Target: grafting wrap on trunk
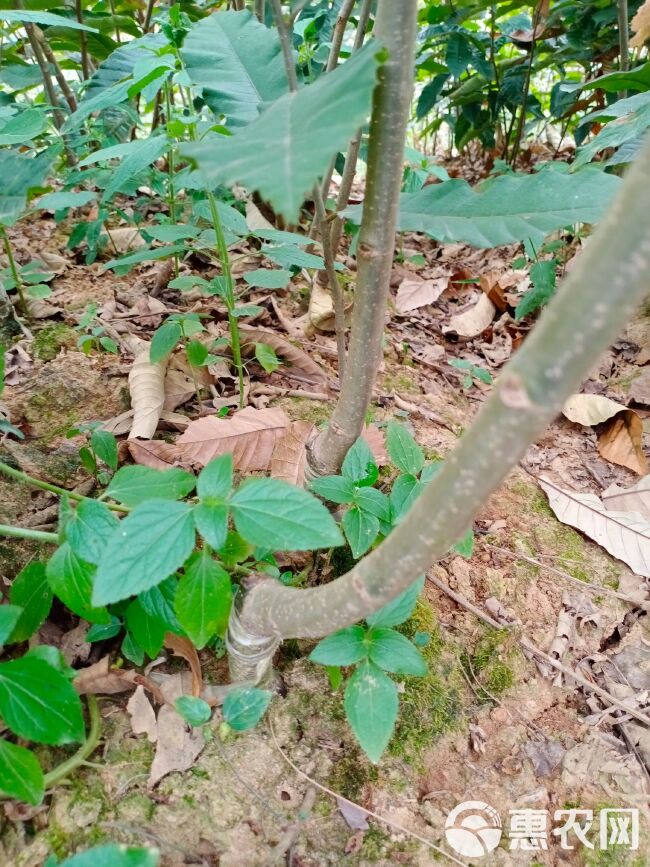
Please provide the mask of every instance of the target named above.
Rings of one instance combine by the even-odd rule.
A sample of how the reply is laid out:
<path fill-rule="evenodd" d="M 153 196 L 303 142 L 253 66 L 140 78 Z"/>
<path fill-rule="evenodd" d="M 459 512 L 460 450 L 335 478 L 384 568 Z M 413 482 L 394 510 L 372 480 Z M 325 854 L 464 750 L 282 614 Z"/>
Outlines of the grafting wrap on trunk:
<path fill-rule="evenodd" d="M 287 588 L 270 579 L 254 587 L 246 599 L 240 616 L 243 624 L 251 633 L 281 638 L 321 637 L 363 619 L 402 592 L 437 559 L 444 555 L 466 530 L 478 509 L 558 412 L 564 401 L 577 387 L 650 290 L 650 223 L 647 204 L 650 199 L 650 142 L 648 138 L 623 183 L 621 191 L 555 297 L 524 344 L 500 376 L 494 392 L 456 448 L 404 518 L 387 539 L 346 574 L 327 585 L 306 589 Z M 351 360 L 350 375 L 360 375 Z"/>

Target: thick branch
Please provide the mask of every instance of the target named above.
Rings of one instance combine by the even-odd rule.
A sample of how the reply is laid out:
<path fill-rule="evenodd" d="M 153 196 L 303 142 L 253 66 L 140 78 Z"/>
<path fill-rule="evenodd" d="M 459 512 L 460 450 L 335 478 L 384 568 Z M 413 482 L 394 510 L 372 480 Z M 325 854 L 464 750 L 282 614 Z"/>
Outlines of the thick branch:
<path fill-rule="evenodd" d="M 524 345 L 502 373 L 495 391 L 450 457 L 388 539 L 355 566 L 350 572 L 328 585 L 299 591 L 269 580 L 252 589 L 240 616 L 244 624 L 253 634 L 282 637 L 319 637 L 357 622 L 390 601 L 450 548 L 468 527 L 478 509 L 560 409 L 566 397 L 574 391 L 647 294 L 650 271 L 650 222 L 647 218 L 647 204 L 650 193 L 650 138 L 624 181 L 623 188 L 575 266 Z"/>
<path fill-rule="evenodd" d="M 340 397 L 328 428 L 316 439 L 310 454 L 310 467 L 315 474 L 324 475 L 337 472 L 346 453 L 360 434 L 381 360 L 384 322 L 392 266 L 399 193 L 402 178 L 404 143 L 413 90 L 413 70 L 417 7 L 417 0 L 381 0 L 375 28 L 378 41 L 388 52 L 388 59 L 380 68 L 378 85 L 374 92 L 370 134 L 367 180 L 363 216 L 358 247 L 358 268 L 349 351 Z"/>

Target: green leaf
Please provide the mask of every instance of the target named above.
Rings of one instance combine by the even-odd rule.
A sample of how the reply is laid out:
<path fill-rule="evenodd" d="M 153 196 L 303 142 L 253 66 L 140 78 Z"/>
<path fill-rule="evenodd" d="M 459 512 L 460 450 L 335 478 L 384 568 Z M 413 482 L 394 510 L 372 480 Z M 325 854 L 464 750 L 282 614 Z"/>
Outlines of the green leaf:
<path fill-rule="evenodd" d="M 231 126 L 240 126 L 254 121 L 265 106 L 287 92 L 288 87 L 280 43 L 277 32 L 264 26 L 249 12 L 220 12 L 203 19 L 195 24 L 185 38 L 181 54 L 188 75 L 193 85 L 202 89 L 204 99 L 217 116 L 225 115 Z"/>
<path fill-rule="evenodd" d="M 91 435 L 90 444 L 96 455 L 101 460 L 112 470 L 116 470 L 118 462 L 118 450 L 116 438 L 113 434 L 107 431 L 99 429 L 94 429 Z"/>
<path fill-rule="evenodd" d="M 127 506 L 133 507 L 151 499 L 175 500 L 185 497 L 192 491 L 196 483 L 195 476 L 180 468 L 171 468 L 163 471 L 143 466 L 134 465 L 124 467 L 118 470 L 112 479 L 106 491 L 106 495 Z"/>
<path fill-rule="evenodd" d="M 354 503 L 364 513 L 369 514 L 377 518 L 381 522 L 388 524 L 390 523 L 390 502 L 386 494 L 371 487 L 357 487 L 355 492 Z"/>
<path fill-rule="evenodd" d="M 375 467 L 375 458 L 367 442 L 361 436 L 350 449 L 347 454 L 343 462 L 341 470 L 342 474 L 346 477 L 357 483 L 364 481 L 369 473 L 369 467 Z"/>
<path fill-rule="evenodd" d="M 355 494 L 355 486 L 350 478 L 343 476 L 325 476 L 314 480 L 310 484 L 310 489 L 324 499 L 334 503 L 341 504 L 350 503 L 354 500 Z"/>
<path fill-rule="evenodd" d="M 109 622 L 110 616 L 104 607 L 95 607 L 92 602 L 93 581 L 95 573 L 95 566 L 85 562 L 74 552 L 70 544 L 67 542 L 60 546 L 47 564 L 47 576 L 50 587 L 54 594 L 72 611 L 79 616 L 91 622 L 104 623 Z"/>
<path fill-rule="evenodd" d="M 142 226 L 142 231 L 155 240 L 166 243 L 179 241 L 185 239 L 192 239 L 196 237 L 200 234 L 200 229 L 192 225 L 179 225 L 163 224 L 156 226 Z"/>
<path fill-rule="evenodd" d="M 42 133 L 47 127 L 48 123 L 46 115 L 40 110 L 28 109 L 23 111 L 7 121 L 0 129 L 0 146 L 19 144 L 24 144 Z"/>
<path fill-rule="evenodd" d="M 346 715 L 359 744 L 372 762 L 378 762 L 393 733 L 398 711 L 398 697 L 396 684 L 376 666 L 369 661 L 360 665 L 348 681 L 345 691 L 344 704 Z"/>
<path fill-rule="evenodd" d="M 111 181 L 102 194 L 102 203 L 110 200 L 116 192 L 120 192 L 123 185 L 135 175 L 150 165 L 162 155 L 169 147 L 166 137 L 162 135 L 157 135 L 138 141 L 137 147 L 133 147 L 130 153 L 120 164 L 112 175 Z"/>
<path fill-rule="evenodd" d="M 415 476 L 409 475 L 399 475 L 393 484 L 390 495 L 390 500 L 393 517 L 393 523 L 397 523 L 411 507 L 425 486 Z"/>
<path fill-rule="evenodd" d="M 342 526 L 354 558 L 358 559 L 369 550 L 379 534 L 379 520 L 373 515 L 360 510 L 357 506 L 353 506 L 345 512 L 342 521 Z"/>
<path fill-rule="evenodd" d="M 545 305 L 555 293 L 556 287 L 556 261 L 552 259 L 538 261 L 533 264 L 530 270 L 530 276 L 533 286 L 524 294 L 519 302 L 515 311 L 515 319 L 518 321 Z"/>
<path fill-rule="evenodd" d="M 250 191 L 256 191 L 290 222 L 298 222 L 300 206 L 313 186 L 325 173 L 333 156 L 345 147 L 356 130 L 363 125 L 369 114 L 377 67 L 376 46 L 369 44 L 332 72 L 320 76 L 315 83 L 279 98 L 256 119 L 230 137 L 208 136 L 202 142 L 184 145 L 181 152 L 197 161 L 206 185 L 243 183 Z M 315 119 L 322 116 L 327 118 L 327 134 Z M 210 61 L 214 64 L 214 46 L 209 44 Z"/>
<path fill-rule="evenodd" d="M 133 265 L 138 264 L 142 262 L 163 259 L 186 251 L 185 245 L 181 244 L 173 245 L 151 249 L 143 249 L 116 259 L 111 260 L 104 265 L 105 270 L 114 270 L 118 273 L 127 273 Z"/>
<path fill-rule="evenodd" d="M 157 656 L 162 647 L 167 628 L 164 622 L 156 617 L 152 617 L 142 606 L 139 599 L 135 599 L 126 609 L 125 616 L 126 624 L 130 633 L 138 644 L 152 660 Z"/>
<path fill-rule="evenodd" d="M 0 20 L 11 22 L 32 23 L 49 26 L 60 27 L 77 30 L 81 30 L 97 34 L 98 30 L 89 26 L 79 23 L 74 19 L 44 11 L 8 10 L 0 9 Z"/>
<path fill-rule="evenodd" d="M 165 631 L 183 635 L 183 630 L 177 618 L 174 606 L 175 596 L 178 584 L 177 576 L 171 576 L 159 584 L 139 594 L 138 600 L 143 610 L 151 617 L 161 622 L 165 627 Z"/>
<path fill-rule="evenodd" d="M 154 500 L 137 506 L 120 524 L 106 548 L 98 567 L 93 596 L 93 604 L 98 605 L 113 603 L 137 594 L 158 584 L 182 566 L 192 552 L 196 540 L 191 508 L 187 504 L 162 500 Z"/>
<path fill-rule="evenodd" d="M 628 71 L 616 72 L 597 77 L 587 82 L 576 83 L 573 88 L 577 90 L 601 89 L 607 92 L 622 92 L 626 90 L 643 91 L 650 89 L 650 60 L 644 64 Z M 570 85 L 565 85 L 565 89 L 569 89 Z"/>
<path fill-rule="evenodd" d="M 233 461 L 232 454 L 225 454 L 210 461 L 202 470 L 197 481 L 197 494 L 203 500 L 209 500 L 213 498 L 220 500 L 227 498 L 231 491 L 233 478 Z"/>
<path fill-rule="evenodd" d="M 408 620 L 416 606 L 417 600 L 424 587 L 425 577 L 421 576 L 409 588 L 378 611 L 366 618 L 366 622 L 373 627 L 391 627 L 399 625 Z"/>
<path fill-rule="evenodd" d="M 252 687 L 245 687 L 241 686 L 229 691 L 224 701 L 222 709 L 224 718 L 230 727 L 236 731 L 244 731 L 255 726 L 265 712 L 271 700 L 272 692 Z"/>
<path fill-rule="evenodd" d="M 225 504 L 203 502 L 196 505 L 192 512 L 196 528 L 205 541 L 215 549 L 220 550 L 226 541 L 228 530 L 229 505 Z"/>
<path fill-rule="evenodd" d="M 425 660 L 414 645 L 403 635 L 393 629 L 387 628 L 375 628 L 370 631 L 368 639 L 370 643 L 369 650 L 369 657 L 371 661 L 381 668 L 392 673 L 420 676 L 427 675 L 427 666 Z"/>
<path fill-rule="evenodd" d="M 156 867 L 159 863 L 159 852 L 155 849 L 128 847 L 122 844 L 107 844 L 92 848 L 86 851 L 65 859 L 58 867 Z"/>
<path fill-rule="evenodd" d="M 292 272 L 282 269 L 275 269 L 261 268 L 253 271 L 245 272 L 243 278 L 249 286 L 262 288 L 270 290 L 285 288 L 288 284 L 292 277 Z"/>
<path fill-rule="evenodd" d="M 182 336 L 182 329 L 180 323 L 174 320 L 169 320 L 158 328 L 154 334 L 150 346 L 150 362 L 154 364 L 162 360 L 175 348 Z"/>
<path fill-rule="evenodd" d="M 181 696 L 175 700 L 175 708 L 178 714 L 187 722 L 194 727 L 198 727 L 208 722 L 212 714 L 211 708 L 209 704 L 200 698 L 192 696 Z"/>
<path fill-rule="evenodd" d="M 33 752 L 21 746 L 12 743 L 0 738 L 0 792 L 4 795 L 34 805 L 40 804 L 44 795 L 44 776 L 39 763 Z"/>
<path fill-rule="evenodd" d="M 260 249 L 260 253 L 284 268 L 293 268 L 320 269 L 324 268 L 324 260 L 319 256 L 309 253 L 297 246 L 289 244 L 280 244 L 278 245 L 263 245 Z M 336 263 L 338 267 L 341 263 Z M 340 270 L 339 266 L 336 270 Z"/>
<path fill-rule="evenodd" d="M 36 202 L 35 207 L 41 209 L 46 209 L 55 211 L 81 207 L 96 199 L 97 193 L 89 191 L 76 191 L 74 192 L 60 192 L 50 193 L 43 196 Z"/>
<path fill-rule="evenodd" d="M 192 340 L 187 343 L 186 348 L 186 354 L 189 364 L 195 367 L 201 367 L 209 357 L 209 352 L 206 346 L 197 340 Z"/>
<path fill-rule="evenodd" d="M 593 223 L 600 219 L 621 183 L 619 178 L 594 169 L 568 174 L 552 169 L 546 169 L 534 174 L 517 174 L 503 175 L 483 185 L 478 192 L 463 180 L 455 179 L 442 183 L 426 186 L 419 192 L 400 196 L 399 231 L 423 232 L 442 242 L 465 242 L 475 246 L 487 248 L 529 239 L 536 245 L 540 245 L 548 234 L 567 225 L 580 222 Z M 344 212 L 347 217 L 358 223 L 360 212 L 355 205 Z"/>
<path fill-rule="evenodd" d="M 0 153 L 0 175 L 2 179 L 2 187 L 0 191 L 0 224 L 7 226 L 13 225 L 22 215 L 26 207 L 28 191 L 42 186 L 53 162 L 55 154 L 49 149 L 34 157 L 8 149 L 2 149 Z"/>
<path fill-rule="evenodd" d="M 121 652 L 126 658 L 137 666 L 143 666 L 145 659 L 145 653 L 144 651 L 137 642 L 134 636 L 127 630 L 121 645 Z"/>
<path fill-rule="evenodd" d="M 49 613 L 52 602 L 52 593 L 47 580 L 45 563 L 34 561 L 26 566 L 15 578 L 9 591 L 9 599 L 12 605 L 19 606 L 22 611 L 10 638 L 10 642 L 19 642 L 28 639 L 41 625 Z"/>
<path fill-rule="evenodd" d="M 245 561 L 252 554 L 252 547 L 237 533 L 233 531 L 229 531 L 227 535 L 225 543 L 219 549 L 219 555 L 224 564 L 229 568 Z"/>
<path fill-rule="evenodd" d="M 89 499 L 81 501 L 73 516 L 66 525 L 66 538 L 75 554 L 80 558 L 88 563 L 97 565 L 106 545 L 119 524 L 118 520 L 105 504 L 94 500 Z"/>
<path fill-rule="evenodd" d="M 405 425 L 392 421 L 387 425 L 386 440 L 386 445 L 389 456 L 392 462 L 402 473 L 414 476 L 418 476 L 424 466 L 425 458 L 424 453 Z"/>
<path fill-rule="evenodd" d="M 20 618 L 23 609 L 19 606 L 8 604 L 0 604 L 0 647 L 6 645 Z"/>
<path fill-rule="evenodd" d="M 213 559 L 203 551 L 195 554 L 188 563 L 177 587 L 175 599 L 175 611 L 181 625 L 198 649 L 202 649 L 215 634 L 223 634 L 227 625 L 232 598 L 232 592 L 230 575 Z"/>
<path fill-rule="evenodd" d="M 62 674 L 42 659 L 27 655 L 22 658 L 0 663 L 0 713 L 5 724 L 17 735 L 28 740 L 51 745 L 61 745 L 84 740 L 84 725 L 80 699 L 70 681 Z"/>
<path fill-rule="evenodd" d="M 308 658 L 313 662 L 329 666 L 345 666 L 352 665 L 366 658 L 368 654 L 368 647 L 365 642 L 365 630 L 359 625 L 343 629 L 328 636 L 319 642 Z"/>
<path fill-rule="evenodd" d="M 650 105 L 645 105 L 632 112 L 625 118 L 616 120 L 606 124 L 590 142 L 579 149 L 572 165 L 572 171 L 576 170 L 587 163 L 598 153 L 607 148 L 614 148 L 640 139 L 650 126 Z"/>
<path fill-rule="evenodd" d="M 85 640 L 90 643 L 106 640 L 114 637 L 118 635 L 122 628 L 122 624 L 121 620 L 113 615 L 111 615 L 110 622 L 105 624 L 93 624 L 85 635 Z"/>
<path fill-rule="evenodd" d="M 299 488 L 279 480 L 268 478 L 254 478 L 244 482 L 230 500 L 237 531 L 250 543 L 275 550 L 311 550 L 341 545 L 343 540 L 334 520 L 323 504 L 311 494 Z"/>
<path fill-rule="evenodd" d="M 472 557 L 474 546 L 474 533 L 471 527 L 462 538 L 452 546 L 453 550 L 464 558 L 468 559 Z"/>
<path fill-rule="evenodd" d="M 271 373 L 281 365 L 281 362 L 272 347 L 267 344 L 261 343 L 255 343 L 255 357 L 262 367 L 267 373 Z"/>

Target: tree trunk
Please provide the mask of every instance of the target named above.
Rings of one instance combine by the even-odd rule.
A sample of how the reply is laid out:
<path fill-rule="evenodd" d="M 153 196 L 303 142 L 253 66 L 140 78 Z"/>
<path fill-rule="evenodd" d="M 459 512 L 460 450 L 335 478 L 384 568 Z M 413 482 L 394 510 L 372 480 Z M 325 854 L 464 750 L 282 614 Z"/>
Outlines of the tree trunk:
<path fill-rule="evenodd" d="M 380 67 L 379 80 L 373 98 L 366 191 L 357 258 L 358 266 L 350 342 L 340 396 L 328 427 L 313 443 L 308 456 L 312 475 L 325 475 L 337 472 L 345 455 L 361 432 L 376 376 L 381 362 L 384 321 L 392 267 L 399 194 L 403 170 L 403 156 L 407 124 L 413 91 L 413 72 L 417 11 L 417 0 L 380 0 L 375 27 L 376 40 L 388 51 L 388 60 Z"/>
<path fill-rule="evenodd" d="M 650 222 L 647 218 L 647 204 L 650 193 L 650 138 L 624 181 L 622 190 L 560 290 L 521 349 L 501 374 L 494 392 L 458 446 L 388 538 L 345 575 L 324 586 L 306 589 L 289 588 L 269 579 L 251 588 L 240 614 L 241 623 L 252 635 L 282 638 L 323 636 L 359 621 L 389 602 L 450 549 L 466 530 L 476 512 L 558 412 L 565 400 L 577 387 L 647 294 L 650 269 Z M 356 360 L 349 368 L 360 377 L 363 363 Z"/>

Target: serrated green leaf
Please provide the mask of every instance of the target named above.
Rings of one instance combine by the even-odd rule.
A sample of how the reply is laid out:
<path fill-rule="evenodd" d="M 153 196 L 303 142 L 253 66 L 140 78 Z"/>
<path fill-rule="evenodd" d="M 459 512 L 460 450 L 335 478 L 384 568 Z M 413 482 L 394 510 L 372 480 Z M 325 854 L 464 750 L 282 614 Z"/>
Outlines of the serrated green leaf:
<path fill-rule="evenodd" d="M 0 604 L 0 647 L 7 644 L 19 620 L 23 610 L 21 607 L 9 604 Z"/>
<path fill-rule="evenodd" d="M 280 97 L 256 119 L 230 137 L 208 137 L 200 142 L 183 146 L 182 153 L 196 160 L 207 185 L 243 183 L 248 189 L 256 191 L 290 222 L 297 222 L 301 204 L 318 179 L 324 175 L 333 156 L 345 147 L 354 133 L 365 121 L 369 114 L 377 67 L 376 46 L 369 44 L 332 72 L 323 75 L 313 84 Z M 328 117 L 327 134 L 323 136 L 322 127 L 313 120 L 322 113 Z M 336 112 L 331 111 L 331 105 L 336 105 Z"/>
<path fill-rule="evenodd" d="M 242 537 L 251 543 L 274 550 L 311 550 L 340 545 L 343 541 L 339 530 L 329 512 L 317 498 L 302 489 L 276 479 L 258 478 L 245 481 L 230 500 L 236 528 Z"/>
<path fill-rule="evenodd" d="M 195 727 L 200 726 L 208 722 L 212 714 L 212 711 L 209 704 L 200 698 L 192 696 L 181 696 L 176 699 L 174 706 L 177 712 L 186 722 Z"/>
<path fill-rule="evenodd" d="M 90 442 L 91 446 L 98 458 L 104 462 L 111 470 L 116 470 L 118 461 L 118 451 L 117 442 L 115 436 L 108 431 L 97 429 L 92 431 Z"/>
<path fill-rule="evenodd" d="M 379 533 L 379 520 L 373 515 L 363 511 L 356 506 L 353 506 L 345 512 L 342 521 L 342 526 L 353 556 L 357 559 L 367 552 L 376 539 Z"/>
<path fill-rule="evenodd" d="M 172 320 L 166 322 L 157 329 L 153 336 L 150 346 L 149 358 L 151 363 L 155 364 L 165 358 L 175 348 L 182 336 L 182 328 L 178 321 Z"/>
<path fill-rule="evenodd" d="M 351 503 L 355 495 L 355 486 L 350 478 L 343 476 L 327 476 L 313 480 L 310 484 L 310 489 L 324 499 L 334 503 L 340 504 Z"/>
<path fill-rule="evenodd" d="M 367 662 L 361 664 L 350 678 L 345 689 L 344 705 L 347 718 L 360 745 L 372 762 L 378 762 L 393 733 L 398 711 L 398 697 L 396 685 L 373 663 Z"/>
<path fill-rule="evenodd" d="M 423 575 L 415 581 L 410 587 L 378 611 L 366 618 L 366 622 L 373 627 L 392 627 L 404 623 L 412 614 L 417 602 L 418 597 L 423 590 L 425 579 Z"/>
<path fill-rule="evenodd" d="M 261 268 L 253 271 L 245 272 L 243 278 L 249 286 L 262 288 L 270 290 L 285 288 L 288 284 L 292 277 L 292 273 L 288 270 L 278 269 Z"/>
<path fill-rule="evenodd" d="M 271 373 L 281 365 L 281 362 L 272 347 L 264 343 L 257 342 L 255 345 L 255 357 L 262 367 L 267 373 Z"/>
<path fill-rule="evenodd" d="M 342 474 L 356 483 L 364 481 L 368 475 L 369 470 L 369 466 L 375 466 L 375 458 L 367 442 L 360 436 L 349 450 L 343 462 L 341 470 Z"/>
<path fill-rule="evenodd" d="M 5 724 L 17 735 L 28 740 L 51 745 L 61 745 L 84 740 L 84 724 L 79 697 L 68 679 L 45 661 L 35 657 L 26 656 L 22 658 L 0 663 L 0 713 Z"/>
<path fill-rule="evenodd" d="M 386 445 L 389 456 L 392 462 L 402 473 L 414 476 L 418 476 L 424 466 L 425 458 L 423 451 L 405 425 L 395 422 L 390 422 L 387 427 L 386 438 Z"/>
<path fill-rule="evenodd" d="M 225 503 L 220 504 L 216 503 L 203 502 L 194 506 L 192 513 L 196 528 L 204 540 L 213 548 L 217 550 L 221 549 L 226 541 L 228 529 L 229 506 Z"/>
<path fill-rule="evenodd" d="M 231 580 L 229 574 L 211 557 L 203 551 L 195 554 L 186 566 L 177 588 L 175 599 L 175 610 L 180 624 L 198 649 L 202 649 L 215 634 L 223 634 L 227 625 L 232 598 Z"/>
<path fill-rule="evenodd" d="M 392 487 L 390 494 L 390 500 L 393 518 L 393 523 L 397 523 L 411 507 L 422 491 L 424 486 L 415 476 L 405 474 L 397 477 Z"/>
<path fill-rule="evenodd" d="M 373 487 L 357 487 L 354 498 L 354 504 L 362 511 L 375 517 L 382 523 L 389 524 L 391 515 L 389 498 L 382 492 Z"/>
<path fill-rule="evenodd" d="M 191 509 L 187 504 L 162 500 L 156 500 L 138 505 L 120 524 L 105 550 L 97 570 L 92 603 L 99 605 L 120 601 L 157 585 L 183 565 L 193 550 L 195 541 L 195 532 Z"/>
<path fill-rule="evenodd" d="M 105 547 L 120 522 L 105 504 L 91 499 L 86 499 L 79 504 L 66 526 L 66 538 L 75 554 L 87 563 L 97 565 Z"/>
<path fill-rule="evenodd" d="M 114 637 L 118 635 L 122 628 L 122 623 L 120 619 L 111 614 L 110 622 L 103 624 L 93 624 L 85 635 L 85 640 L 90 643 L 106 640 Z"/>
<path fill-rule="evenodd" d="M 48 122 L 47 117 L 42 111 L 33 109 L 28 109 L 9 119 L 0 129 L 0 146 L 4 146 L 16 144 L 25 144 L 31 139 L 41 134 L 47 127 Z"/>
<path fill-rule="evenodd" d="M 272 698 L 272 692 L 252 687 L 237 687 L 227 693 L 222 709 L 224 718 L 230 727 L 236 731 L 244 731 L 255 726 L 265 712 Z"/>
<path fill-rule="evenodd" d="M 106 609 L 100 606 L 95 606 L 92 602 L 93 582 L 95 574 L 95 566 L 82 560 L 75 552 L 67 541 L 59 547 L 48 563 L 46 571 L 49 585 L 53 593 L 72 611 L 79 616 L 91 622 L 104 623 L 109 622 L 110 617 Z"/>
<path fill-rule="evenodd" d="M 196 483 L 195 476 L 180 468 L 171 468 L 163 471 L 143 466 L 135 465 L 123 467 L 118 470 L 112 479 L 105 494 L 120 503 L 130 507 L 134 507 L 146 501 L 154 499 L 175 500 L 185 497 L 192 491 Z"/>
<path fill-rule="evenodd" d="M 186 354 L 189 364 L 195 367 L 200 367 L 205 363 L 209 356 L 209 352 L 206 346 L 198 340 L 192 340 L 187 343 L 186 348 Z"/>
<path fill-rule="evenodd" d="M 161 583 L 138 595 L 138 600 L 143 610 L 151 617 L 159 621 L 164 625 L 167 632 L 183 635 L 183 630 L 176 616 L 174 604 L 178 581 L 177 576 L 171 576 Z"/>
<path fill-rule="evenodd" d="M 135 175 L 150 165 L 161 156 L 169 147 L 166 137 L 161 135 L 141 140 L 132 149 L 128 156 L 122 160 L 111 177 L 111 181 L 104 190 L 101 198 L 102 202 L 107 202 L 121 189 L 123 185 Z"/>
<path fill-rule="evenodd" d="M 0 792 L 4 795 L 34 805 L 40 804 L 44 795 L 44 776 L 38 760 L 33 752 L 21 746 L 11 743 L 4 739 L 0 739 Z"/>
<path fill-rule="evenodd" d="M 128 847 L 122 844 L 106 844 L 89 849 L 64 860 L 58 867 L 158 867 L 159 861 L 159 853 L 157 849 L 151 849 Z"/>
<path fill-rule="evenodd" d="M 104 265 L 105 270 L 114 270 L 118 273 L 127 273 L 133 265 L 148 261 L 152 261 L 166 258 L 186 251 L 186 246 L 182 244 L 176 244 L 163 247 L 148 249 L 143 249 L 116 259 L 111 260 Z"/>
<path fill-rule="evenodd" d="M 197 494 L 203 501 L 212 499 L 223 500 L 230 494 L 232 488 L 233 472 L 233 455 L 229 453 L 213 459 L 205 466 L 199 475 L 197 482 Z"/>
<path fill-rule="evenodd" d="M 202 89 L 204 99 L 217 116 L 225 115 L 232 126 L 244 125 L 256 119 L 259 113 L 266 105 L 287 92 L 288 87 L 280 43 L 276 31 L 265 27 L 249 11 L 241 12 L 221 12 L 198 21 L 186 36 L 181 53 L 187 73 L 193 85 Z"/>
<path fill-rule="evenodd" d="M 324 261 L 322 257 L 306 251 L 297 246 L 289 244 L 280 244 L 276 245 L 263 245 L 260 249 L 260 253 L 277 264 L 284 268 L 293 268 L 320 269 L 324 268 Z M 335 263 L 339 266 L 340 263 Z"/>
<path fill-rule="evenodd" d="M 47 580 L 45 563 L 34 561 L 26 566 L 15 578 L 9 591 L 9 599 L 12 605 L 18 606 L 23 609 L 10 637 L 10 642 L 19 642 L 28 639 L 41 625 L 49 613 L 52 602 L 52 592 Z"/>
<path fill-rule="evenodd" d="M 352 665 L 366 658 L 368 654 L 368 648 L 365 642 L 365 631 L 362 627 L 357 625 L 340 630 L 321 640 L 310 654 L 309 659 L 313 662 L 329 666 L 345 666 Z"/>
<path fill-rule="evenodd" d="M 392 673 L 419 676 L 427 675 L 427 666 L 425 660 L 414 645 L 403 635 L 393 629 L 387 628 L 373 628 L 368 635 L 369 647 L 368 655 L 371 661 L 384 670 Z"/>
<path fill-rule="evenodd" d="M 125 619 L 129 632 L 151 659 L 155 658 L 161 649 L 167 629 L 165 623 L 156 617 L 152 617 L 142 606 L 139 599 L 135 599 L 127 608 L 125 614 Z"/>

